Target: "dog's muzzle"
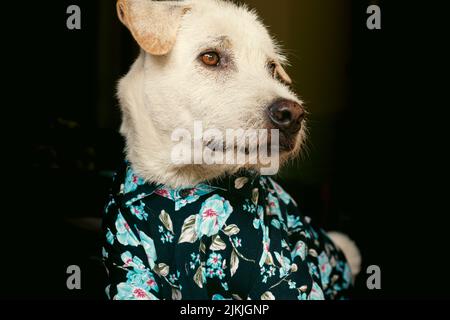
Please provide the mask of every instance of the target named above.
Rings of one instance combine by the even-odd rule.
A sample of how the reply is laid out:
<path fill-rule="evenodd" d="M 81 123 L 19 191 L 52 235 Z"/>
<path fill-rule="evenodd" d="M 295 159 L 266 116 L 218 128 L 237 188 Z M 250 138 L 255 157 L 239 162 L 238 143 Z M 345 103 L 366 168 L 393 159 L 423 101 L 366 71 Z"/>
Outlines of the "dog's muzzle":
<path fill-rule="evenodd" d="M 305 116 L 305 110 L 301 105 L 293 101 L 285 99 L 279 99 L 269 106 L 268 111 L 268 116 L 272 127 L 280 130 L 280 147 L 288 151 L 294 148 L 297 135 L 301 129 Z"/>

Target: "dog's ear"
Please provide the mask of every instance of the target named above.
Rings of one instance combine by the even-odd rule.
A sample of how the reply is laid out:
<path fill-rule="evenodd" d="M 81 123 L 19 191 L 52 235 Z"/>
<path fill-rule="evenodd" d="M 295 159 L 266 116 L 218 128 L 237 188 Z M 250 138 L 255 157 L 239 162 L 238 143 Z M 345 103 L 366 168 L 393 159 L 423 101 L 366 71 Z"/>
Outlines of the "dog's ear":
<path fill-rule="evenodd" d="M 130 31 L 140 47 L 150 54 L 155 55 L 165 55 L 172 49 L 175 43 L 180 21 L 183 16 L 190 8 L 187 1 L 164 1 L 142 0 L 117 0 L 117 6 L 118 16 L 121 21 Z"/>
<path fill-rule="evenodd" d="M 279 64 L 278 63 L 275 69 L 275 77 L 279 79 L 284 83 L 288 85 L 290 85 L 292 84 L 292 80 L 283 67 Z"/>

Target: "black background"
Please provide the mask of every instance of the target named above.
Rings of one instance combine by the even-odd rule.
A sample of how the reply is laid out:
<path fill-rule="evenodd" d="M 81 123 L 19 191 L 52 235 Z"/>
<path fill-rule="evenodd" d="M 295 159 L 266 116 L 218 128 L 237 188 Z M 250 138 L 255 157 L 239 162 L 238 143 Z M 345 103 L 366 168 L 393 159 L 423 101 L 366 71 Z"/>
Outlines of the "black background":
<path fill-rule="evenodd" d="M 81 229 L 69 223 L 67 219 L 81 217 L 100 217 L 109 181 L 105 174 L 121 163 L 123 142 L 114 129 L 100 128 L 96 108 L 97 91 L 102 89 L 102 81 L 112 81 L 125 73 L 137 52 L 124 27 L 111 31 L 117 34 L 117 51 L 111 52 L 121 64 L 112 66 L 107 78 L 98 71 L 99 56 L 98 31 L 99 8 L 94 1 L 63 1 L 53 2 L 22 1 L 4 8 L 2 26 L 4 59 L 2 117 L 4 174 L 2 198 L 0 298 L 81 298 L 102 299 L 104 272 L 100 260 L 100 234 Z M 333 183 L 329 190 L 329 214 L 316 214 L 317 219 L 324 227 L 339 229 L 352 235 L 363 253 L 364 265 L 355 290 L 355 297 L 364 299 L 449 298 L 448 217 L 448 185 L 445 156 L 448 148 L 446 116 L 448 84 L 446 45 L 448 41 L 447 22 L 442 1 L 379 1 L 383 14 L 383 29 L 375 32 L 359 27 L 352 27 L 351 104 L 336 120 L 337 131 L 334 158 Z M 315 211 L 322 212 L 321 193 L 313 188 L 303 188 L 300 183 L 285 188 L 304 204 L 304 210 L 314 216 Z M 65 10 L 71 4 L 79 4 L 83 9 L 83 29 L 72 33 L 67 30 Z M 365 268 L 373 263 L 382 269 L 382 291 L 369 291 L 365 286 Z M 66 267 L 73 264 L 82 268 L 82 291 L 66 290 Z M 370 1 L 354 1 L 352 7 L 352 25 L 364 27 L 367 16 L 365 12 Z M 110 105 L 116 104 L 112 91 Z M 65 119 L 76 119 L 75 125 Z"/>

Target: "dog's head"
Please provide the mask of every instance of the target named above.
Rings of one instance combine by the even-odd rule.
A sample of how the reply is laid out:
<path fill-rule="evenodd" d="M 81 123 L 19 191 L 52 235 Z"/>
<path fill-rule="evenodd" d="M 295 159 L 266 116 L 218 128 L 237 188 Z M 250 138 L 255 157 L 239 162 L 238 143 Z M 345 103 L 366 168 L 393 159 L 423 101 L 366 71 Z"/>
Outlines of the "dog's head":
<path fill-rule="evenodd" d="M 301 146 L 305 134 L 304 111 L 301 101 L 290 89 L 291 80 L 283 68 L 285 60 L 278 47 L 254 12 L 230 2 L 217 0 L 163 1 L 139 0 L 118 0 L 117 5 L 120 20 L 126 25 L 141 48 L 141 54 L 127 75 L 119 83 L 119 97 L 123 113 L 123 121 L 121 131 L 127 141 L 127 157 L 139 174 L 145 179 L 174 186 L 192 185 L 244 167 L 258 168 L 259 164 L 254 165 L 244 164 L 176 164 L 171 161 L 174 144 L 172 137 L 175 130 L 182 128 L 194 133 L 194 123 L 201 122 L 204 130 L 211 129 L 221 130 L 236 129 L 279 129 L 280 155 L 282 162 L 297 152 Z M 205 145 L 212 142 L 204 140 Z"/>

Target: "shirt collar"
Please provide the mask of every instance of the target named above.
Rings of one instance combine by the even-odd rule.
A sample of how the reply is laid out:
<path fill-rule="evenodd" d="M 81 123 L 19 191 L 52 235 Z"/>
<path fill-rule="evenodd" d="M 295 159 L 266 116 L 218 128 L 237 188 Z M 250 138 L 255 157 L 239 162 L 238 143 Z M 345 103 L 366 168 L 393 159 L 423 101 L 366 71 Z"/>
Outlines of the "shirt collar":
<path fill-rule="evenodd" d="M 129 207 L 138 202 L 154 194 L 161 196 L 174 201 L 176 212 L 188 204 L 196 201 L 202 196 L 213 192 L 217 190 L 229 191 L 234 190 L 241 194 L 247 194 L 253 190 L 255 182 L 259 176 L 255 171 L 244 170 L 236 174 L 212 180 L 206 183 L 202 183 L 194 187 L 173 188 L 155 183 L 147 182 L 136 174 L 128 162 L 126 162 L 125 167 L 116 174 L 114 178 L 114 184 L 113 188 L 115 193 L 122 205 Z"/>
<path fill-rule="evenodd" d="M 143 179 L 136 175 L 128 162 L 125 162 L 125 165 L 118 171 L 114 177 L 113 192 L 119 200 L 122 205 L 128 207 L 132 205 L 136 202 L 142 200 L 151 195 L 157 190 L 159 184 L 149 183 L 145 182 Z"/>

